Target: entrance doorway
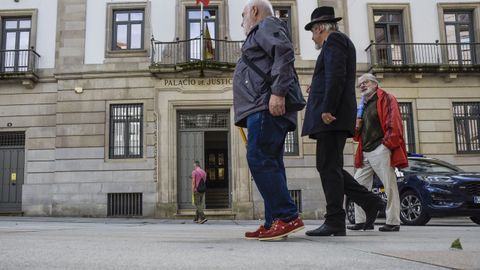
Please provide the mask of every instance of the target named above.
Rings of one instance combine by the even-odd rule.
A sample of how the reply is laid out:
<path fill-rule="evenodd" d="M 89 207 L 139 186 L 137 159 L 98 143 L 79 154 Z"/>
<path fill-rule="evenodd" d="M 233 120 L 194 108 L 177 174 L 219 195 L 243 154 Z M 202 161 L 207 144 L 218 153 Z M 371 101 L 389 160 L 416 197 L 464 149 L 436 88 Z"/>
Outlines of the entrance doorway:
<path fill-rule="evenodd" d="M 178 203 L 179 209 L 193 209 L 192 200 L 191 175 L 194 161 L 198 160 L 207 173 L 206 209 L 222 209 L 230 207 L 230 165 L 229 158 L 230 154 L 229 143 L 229 111 L 179 111 L 177 115 L 178 123 L 178 140 L 177 151 L 178 161 L 177 165 L 178 171 L 177 176 Z"/>
<path fill-rule="evenodd" d="M 0 212 L 21 212 L 22 196 L 22 186 L 24 182 L 25 145 L 25 136 L 24 132 L 1 132 L 0 135 Z"/>
<path fill-rule="evenodd" d="M 229 173 L 228 166 L 228 132 L 222 131 L 210 131 L 205 133 L 205 169 L 207 173 L 207 188 L 208 192 L 206 194 L 206 208 L 229 208 L 229 203 L 228 178 Z"/>

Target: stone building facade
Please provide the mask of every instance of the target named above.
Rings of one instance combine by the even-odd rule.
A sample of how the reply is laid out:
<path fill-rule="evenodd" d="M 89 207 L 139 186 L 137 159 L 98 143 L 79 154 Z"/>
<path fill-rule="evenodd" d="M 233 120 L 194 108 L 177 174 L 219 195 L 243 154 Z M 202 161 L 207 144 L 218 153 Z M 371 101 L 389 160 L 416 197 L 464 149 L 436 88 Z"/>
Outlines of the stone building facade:
<path fill-rule="evenodd" d="M 200 7 L 192 0 L 109 1 L 100 0 L 3 1 L 0 10 L 1 29 L 0 80 L 0 158 L 1 170 L 0 211 L 47 216 L 137 216 L 167 218 L 184 218 L 193 215 L 189 177 L 194 160 L 199 160 L 210 175 L 206 214 L 212 217 L 244 219 L 261 218 L 263 211 L 262 201 L 249 174 L 244 143 L 237 127 L 233 126 L 232 73 L 244 35 L 241 26 L 241 11 L 246 1 L 212 0 L 205 10 L 204 43 L 200 42 Z M 339 27 L 349 34 L 357 47 L 358 74 L 369 71 L 378 74 L 382 87 L 395 94 L 401 103 L 410 151 L 439 158 L 471 171 L 480 171 L 479 117 L 480 99 L 480 3 L 475 1 L 427 1 L 307 0 L 272 0 L 276 15 L 285 20 L 291 29 L 297 59 L 296 64 L 303 90 L 309 84 L 318 52 L 313 47 L 310 33 L 303 30 L 312 10 L 319 5 L 333 5 L 337 15 L 344 18 Z M 291 191 L 305 218 L 322 218 L 325 207 L 323 193 L 315 164 L 315 142 L 292 132 L 287 138 L 285 163 Z M 345 162 L 349 171 L 353 172 L 353 155 L 356 145 L 348 141 L 345 151 Z M 304 116 L 299 113 L 299 128 Z"/>

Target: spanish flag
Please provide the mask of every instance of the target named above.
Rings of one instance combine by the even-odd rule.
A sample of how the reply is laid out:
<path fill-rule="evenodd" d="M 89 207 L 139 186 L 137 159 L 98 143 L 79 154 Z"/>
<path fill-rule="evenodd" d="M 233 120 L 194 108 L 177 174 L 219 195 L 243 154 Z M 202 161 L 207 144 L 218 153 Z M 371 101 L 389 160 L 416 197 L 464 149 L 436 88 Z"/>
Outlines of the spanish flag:
<path fill-rule="evenodd" d="M 215 51 L 214 50 L 212 41 L 210 33 L 208 26 L 208 24 L 206 24 L 205 37 L 204 58 L 204 59 L 209 60 L 210 60 L 214 59 L 215 55 Z"/>
<path fill-rule="evenodd" d="M 208 6 L 209 5 L 209 1 L 211 0 L 196 0 L 196 2 L 197 6 L 200 2 L 204 4 L 204 6 Z"/>

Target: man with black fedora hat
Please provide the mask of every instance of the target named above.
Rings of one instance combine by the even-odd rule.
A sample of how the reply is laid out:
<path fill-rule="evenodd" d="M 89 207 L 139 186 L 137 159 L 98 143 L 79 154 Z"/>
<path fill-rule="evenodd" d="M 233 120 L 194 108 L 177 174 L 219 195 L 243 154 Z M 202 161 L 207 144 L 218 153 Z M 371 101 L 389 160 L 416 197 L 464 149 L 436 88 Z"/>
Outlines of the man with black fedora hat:
<path fill-rule="evenodd" d="M 377 214 L 383 202 L 380 198 L 358 183 L 348 172 L 343 169 L 343 152 L 346 140 L 354 135 L 354 131 L 356 119 L 356 100 L 355 93 L 356 71 L 356 50 L 349 37 L 338 31 L 337 23 L 342 17 L 335 17 L 334 8 L 327 6 L 317 7 L 312 13 L 311 20 L 304 29 L 312 32 L 312 39 L 315 43 L 316 48 L 321 51 L 317 60 L 310 88 L 303 127 L 302 135 L 317 140 L 316 157 L 316 166 L 320 176 L 327 204 L 324 224 L 318 228 L 305 233 L 310 236 L 346 236 L 345 219 L 345 211 L 343 207 L 343 202 L 345 194 L 366 211 L 366 220 L 364 229 L 372 227 Z"/>

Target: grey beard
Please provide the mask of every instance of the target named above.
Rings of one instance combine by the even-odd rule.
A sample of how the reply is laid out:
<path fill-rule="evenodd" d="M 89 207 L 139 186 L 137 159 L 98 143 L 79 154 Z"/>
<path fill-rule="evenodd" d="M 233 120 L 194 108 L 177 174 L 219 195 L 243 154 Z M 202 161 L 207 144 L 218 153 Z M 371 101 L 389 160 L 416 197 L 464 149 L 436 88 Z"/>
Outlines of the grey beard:
<path fill-rule="evenodd" d="M 368 87 L 367 90 L 361 93 L 362 96 L 366 96 L 373 92 L 375 89 L 374 87 Z"/>

